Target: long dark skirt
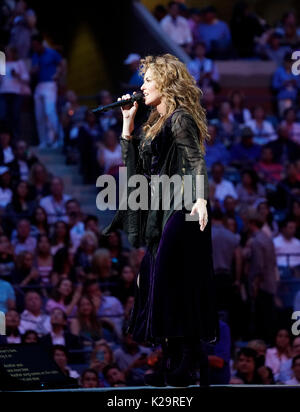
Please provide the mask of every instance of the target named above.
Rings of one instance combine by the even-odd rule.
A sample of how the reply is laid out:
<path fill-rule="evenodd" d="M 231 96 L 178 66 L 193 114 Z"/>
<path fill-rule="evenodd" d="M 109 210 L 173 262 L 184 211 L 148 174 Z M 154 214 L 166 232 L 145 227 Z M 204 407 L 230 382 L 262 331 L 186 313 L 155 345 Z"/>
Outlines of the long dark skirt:
<path fill-rule="evenodd" d="M 199 221 L 185 221 L 185 215 L 189 211 L 183 210 L 175 211 L 167 221 L 158 247 L 156 256 L 152 256 L 148 249 L 141 264 L 136 286 L 135 301 L 129 324 L 128 332 L 133 334 L 133 339 L 139 342 L 159 343 L 167 337 L 182 337 L 189 340 L 212 342 L 218 337 L 218 319 L 216 310 L 211 239 L 211 229 L 210 208 L 208 203 L 208 223 L 204 231 L 200 231 Z"/>

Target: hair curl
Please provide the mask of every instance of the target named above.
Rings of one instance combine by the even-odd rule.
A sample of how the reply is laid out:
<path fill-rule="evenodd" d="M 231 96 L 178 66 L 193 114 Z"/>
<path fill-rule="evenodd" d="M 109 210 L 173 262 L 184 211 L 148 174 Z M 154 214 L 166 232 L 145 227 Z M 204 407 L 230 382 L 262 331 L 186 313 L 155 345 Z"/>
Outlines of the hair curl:
<path fill-rule="evenodd" d="M 209 140 L 205 109 L 201 106 L 200 101 L 203 94 L 197 85 L 195 80 L 189 73 L 185 64 L 181 62 L 178 58 L 170 54 L 155 56 L 148 56 L 141 60 L 140 73 L 144 76 L 147 70 L 151 69 L 152 78 L 156 81 L 158 90 L 165 99 L 166 103 L 166 114 L 161 116 L 155 107 L 151 112 L 149 117 L 143 128 L 146 139 L 155 137 L 160 131 L 165 121 L 173 112 L 179 106 L 187 111 L 194 119 L 199 131 L 199 141 L 202 152 L 205 153 L 205 148 L 204 144 L 205 140 Z"/>

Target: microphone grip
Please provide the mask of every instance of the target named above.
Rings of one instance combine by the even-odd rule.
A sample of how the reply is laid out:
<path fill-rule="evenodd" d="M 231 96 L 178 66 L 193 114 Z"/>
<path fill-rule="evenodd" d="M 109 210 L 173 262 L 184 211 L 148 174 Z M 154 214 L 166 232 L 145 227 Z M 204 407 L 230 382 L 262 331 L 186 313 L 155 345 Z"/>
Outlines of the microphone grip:
<path fill-rule="evenodd" d="M 133 104 L 135 101 L 139 101 L 143 99 L 143 97 L 141 94 L 132 95 L 130 99 L 122 100 L 117 101 L 112 103 L 108 105 L 103 106 L 99 106 L 91 111 L 94 113 L 98 113 L 104 111 L 110 110 L 115 108 L 118 107 L 124 106 L 129 104 Z"/>

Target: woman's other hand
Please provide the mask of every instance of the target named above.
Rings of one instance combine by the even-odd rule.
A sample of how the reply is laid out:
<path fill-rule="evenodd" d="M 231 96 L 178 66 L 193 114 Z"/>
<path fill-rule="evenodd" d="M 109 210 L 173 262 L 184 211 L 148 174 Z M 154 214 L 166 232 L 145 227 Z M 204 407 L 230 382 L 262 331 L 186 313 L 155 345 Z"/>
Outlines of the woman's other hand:
<path fill-rule="evenodd" d="M 207 206 L 206 208 L 207 201 L 204 199 L 197 199 L 196 203 L 193 206 L 190 214 L 191 216 L 197 214 L 199 215 L 199 219 L 200 229 L 202 232 L 206 227 L 208 220 Z"/>

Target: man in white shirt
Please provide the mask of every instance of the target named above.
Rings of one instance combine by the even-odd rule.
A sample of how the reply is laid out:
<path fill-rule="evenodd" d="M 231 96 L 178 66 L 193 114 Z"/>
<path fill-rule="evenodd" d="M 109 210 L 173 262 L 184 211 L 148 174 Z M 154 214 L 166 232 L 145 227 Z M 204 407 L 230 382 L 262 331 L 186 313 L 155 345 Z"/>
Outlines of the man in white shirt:
<path fill-rule="evenodd" d="M 39 336 L 47 335 L 51 330 L 50 317 L 47 315 L 42 313 L 41 309 L 42 307 L 42 300 L 40 296 L 37 292 L 33 291 L 28 291 L 25 296 L 25 309 L 21 315 L 20 331 L 23 335 L 27 330 L 33 330 L 37 332 Z"/>
<path fill-rule="evenodd" d="M 53 177 L 51 183 L 51 195 L 45 197 L 40 200 L 40 206 L 44 208 L 48 216 L 48 223 L 53 224 L 58 221 L 62 220 L 68 223 L 68 217 L 66 213 L 66 209 L 65 204 L 70 199 L 70 195 L 63 194 L 64 185 L 62 179 L 58 177 Z"/>
<path fill-rule="evenodd" d="M 231 196 L 235 199 L 239 198 L 238 197 L 237 193 L 233 184 L 229 180 L 223 179 L 224 173 L 224 167 L 222 163 L 216 162 L 212 165 L 211 173 L 212 171 L 212 178 L 210 183 L 210 187 L 211 193 L 212 198 L 220 202 L 223 202 L 226 196 Z"/>
<path fill-rule="evenodd" d="M 178 3 L 174 1 L 171 1 L 168 6 L 169 6 L 169 14 L 163 18 L 160 22 L 160 24 L 164 32 L 166 32 L 173 41 L 177 44 L 181 46 L 185 46 L 192 43 L 192 35 L 188 20 L 183 17 L 179 15 L 180 11 Z"/>
<path fill-rule="evenodd" d="M 296 229 L 296 222 L 290 219 L 286 219 L 282 225 L 281 232 L 274 240 L 275 249 L 277 257 L 277 265 L 280 267 L 289 267 L 294 268 L 298 266 L 300 267 L 300 241 L 295 237 Z"/>

